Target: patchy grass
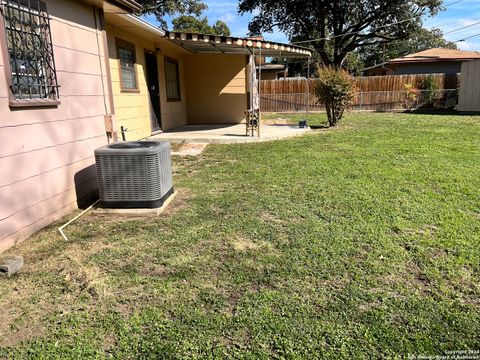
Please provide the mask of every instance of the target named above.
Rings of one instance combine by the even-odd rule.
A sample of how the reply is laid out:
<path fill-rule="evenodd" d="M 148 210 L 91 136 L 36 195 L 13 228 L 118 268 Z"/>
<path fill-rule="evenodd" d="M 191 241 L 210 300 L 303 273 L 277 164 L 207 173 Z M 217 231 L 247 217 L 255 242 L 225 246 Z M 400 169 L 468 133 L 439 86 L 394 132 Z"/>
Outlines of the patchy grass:
<path fill-rule="evenodd" d="M 328 121 L 325 113 L 308 113 L 303 112 L 299 113 L 266 113 L 262 114 L 262 120 L 268 122 L 278 123 L 286 122 L 284 123 L 297 124 L 301 120 L 307 120 L 309 126 L 321 128 L 325 128 L 328 127 Z"/>
<path fill-rule="evenodd" d="M 254 144 L 210 146 L 199 158 L 175 158 L 175 184 L 180 193 L 169 212 L 157 218 L 134 218 L 88 215 L 67 229 L 71 241 L 66 244 L 55 230 L 56 223 L 9 252 L 26 256 L 26 268 L 18 276 L 0 279 L 0 357 L 11 358 L 267 358 L 405 358 L 408 354 L 439 355 L 449 350 L 478 349 L 480 341 L 480 177 L 480 117 L 400 114 L 349 114 L 337 129 L 320 130 L 293 140 Z M 323 124 L 323 115 L 314 114 L 311 120 Z"/>

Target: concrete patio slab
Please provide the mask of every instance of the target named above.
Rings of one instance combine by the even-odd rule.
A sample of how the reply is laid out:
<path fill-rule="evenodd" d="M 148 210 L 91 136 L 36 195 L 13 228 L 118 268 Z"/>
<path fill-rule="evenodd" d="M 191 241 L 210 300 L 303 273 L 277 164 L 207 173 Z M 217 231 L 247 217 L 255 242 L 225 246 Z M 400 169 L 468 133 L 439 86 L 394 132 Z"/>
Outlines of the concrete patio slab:
<path fill-rule="evenodd" d="M 175 151 L 171 153 L 172 155 L 183 156 L 197 156 L 201 154 L 208 145 L 208 143 L 187 143 L 183 145 L 182 145 L 178 151 Z"/>
<path fill-rule="evenodd" d="M 99 206 L 93 209 L 93 213 L 98 214 L 107 214 L 105 215 L 112 214 L 122 215 L 145 216 L 157 216 L 161 214 L 165 210 L 178 194 L 176 189 L 164 202 L 162 206 L 158 208 L 103 208 Z"/>
<path fill-rule="evenodd" d="M 187 125 L 166 131 L 148 138 L 150 140 L 159 140 L 168 141 L 174 143 L 182 142 L 191 143 L 217 143 L 221 144 L 238 143 L 249 143 L 278 140 L 302 135 L 311 130 L 308 128 L 300 128 L 297 126 L 281 124 L 271 125 L 262 125 L 260 133 L 260 137 L 252 137 L 246 135 L 246 128 L 245 124 L 225 124 L 223 125 Z"/>

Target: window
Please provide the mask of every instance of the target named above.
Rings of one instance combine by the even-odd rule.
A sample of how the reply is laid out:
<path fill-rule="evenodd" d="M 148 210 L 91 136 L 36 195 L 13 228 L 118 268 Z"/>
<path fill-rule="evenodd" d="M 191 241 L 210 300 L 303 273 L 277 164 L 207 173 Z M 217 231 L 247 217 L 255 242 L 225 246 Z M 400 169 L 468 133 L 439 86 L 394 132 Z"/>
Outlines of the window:
<path fill-rule="evenodd" d="M 116 40 L 117 48 L 117 54 L 120 64 L 120 73 L 121 87 L 122 91 L 138 91 L 138 87 L 137 76 L 135 67 L 136 59 L 135 46 L 132 44 L 122 40 L 118 39 Z"/>
<path fill-rule="evenodd" d="M 165 67 L 166 89 L 167 101 L 179 101 L 180 99 L 179 73 L 178 68 L 178 62 L 174 60 L 170 59 L 165 59 Z"/>
<path fill-rule="evenodd" d="M 58 104 L 58 89 L 50 27 L 50 21 L 46 5 L 43 1 L 35 0 L 2 0 L 1 5 L 9 62 L 7 78 L 9 79 L 11 104 L 13 106 L 31 102 L 44 104 L 45 102 Z"/>

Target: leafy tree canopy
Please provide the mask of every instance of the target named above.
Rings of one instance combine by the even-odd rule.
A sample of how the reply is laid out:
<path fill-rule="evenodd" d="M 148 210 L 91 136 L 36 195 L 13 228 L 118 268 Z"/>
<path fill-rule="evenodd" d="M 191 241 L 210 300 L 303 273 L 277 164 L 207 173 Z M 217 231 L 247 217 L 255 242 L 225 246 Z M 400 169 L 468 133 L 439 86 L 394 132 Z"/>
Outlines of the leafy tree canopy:
<path fill-rule="evenodd" d="M 421 28 L 421 20 L 423 16 L 433 15 L 442 9 L 442 0 L 295 0 L 240 0 L 239 7 L 239 13 L 254 13 L 255 15 L 249 24 L 249 29 L 252 35 L 257 35 L 263 32 L 272 32 L 276 27 L 287 34 L 290 39 L 297 38 L 308 40 L 316 39 L 316 41 L 304 43 L 317 51 L 322 62 L 326 65 L 342 66 L 349 53 L 363 47 L 386 44 L 396 40 L 404 39 L 417 30 Z"/>
<path fill-rule="evenodd" d="M 360 57 L 365 67 L 371 66 L 393 59 L 432 48 L 444 48 L 457 49 L 456 43 L 445 40 L 441 30 L 437 28 L 429 29 L 422 28 L 412 33 L 407 39 L 396 40 L 389 43 L 385 44 L 384 49 L 380 46 L 368 46 L 363 48 L 360 53 Z"/>
<path fill-rule="evenodd" d="M 348 54 L 343 62 L 342 67 L 349 71 L 351 74 L 360 75 L 362 69 L 393 59 L 432 48 L 440 47 L 444 48 L 457 49 L 456 43 L 445 40 L 442 31 L 436 28 L 431 29 L 421 28 L 412 33 L 405 39 L 397 40 L 381 45 L 373 45 L 362 47 Z M 289 73 L 293 76 L 306 76 L 307 71 L 305 61 L 300 62 L 295 62 L 289 65 Z M 312 63 L 312 69 L 323 62 L 318 53 L 313 52 L 311 63 Z M 327 43 L 326 53 L 331 55 L 333 50 L 330 43 Z"/>
<path fill-rule="evenodd" d="M 173 28 L 174 31 L 191 32 L 197 32 L 205 34 L 219 35 L 222 36 L 230 36 L 230 30 L 226 23 L 219 20 L 212 26 L 209 25 L 207 17 L 201 18 L 196 17 L 189 15 L 182 15 L 172 20 Z"/>
<path fill-rule="evenodd" d="M 143 6 L 142 14 L 151 14 L 155 15 L 157 19 L 160 23 L 163 28 L 167 27 L 164 17 L 179 14 L 192 14 L 198 16 L 200 16 L 203 11 L 207 9 L 207 5 L 201 0 L 136 0 L 139 4 Z"/>
<path fill-rule="evenodd" d="M 218 19 L 212 27 L 213 30 L 215 35 L 230 36 L 231 34 L 230 28 L 228 26 L 225 22 L 219 20 Z"/>

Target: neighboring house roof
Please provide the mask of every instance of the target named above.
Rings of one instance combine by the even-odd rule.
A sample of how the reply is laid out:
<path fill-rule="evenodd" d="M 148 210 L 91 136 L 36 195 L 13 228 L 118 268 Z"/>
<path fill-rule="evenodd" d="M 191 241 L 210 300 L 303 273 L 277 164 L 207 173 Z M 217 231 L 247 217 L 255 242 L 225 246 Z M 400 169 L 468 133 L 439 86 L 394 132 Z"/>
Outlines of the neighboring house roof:
<path fill-rule="evenodd" d="M 389 70 L 391 69 L 386 66 L 390 63 L 388 62 L 382 62 L 384 63 L 377 64 L 369 67 L 363 68 L 360 72 L 366 71 L 378 68 L 384 68 Z"/>
<path fill-rule="evenodd" d="M 304 47 L 293 45 L 267 41 L 263 40 L 253 40 L 248 38 L 230 37 L 201 34 L 202 33 L 185 33 L 181 32 L 167 31 L 165 37 L 180 46 L 193 53 L 207 53 L 244 54 L 248 55 L 253 53 L 267 57 L 295 57 L 302 58 L 310 57 L 311 53 L 309 49 Z"/>
<path fill-rule="evenodd" d="M 433 48 L 427 50 L 407 55 L 403 57 L 397 58 L 389 61 L 388 64 L 413 63 L 420 62 L 459 61 L 463 61 L 476 59 L 480 59 L 480 52 L 472 51 L 468 51 L 458 50 L 443 48 Z"/>

